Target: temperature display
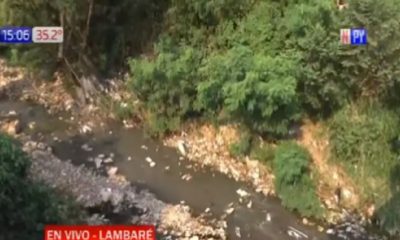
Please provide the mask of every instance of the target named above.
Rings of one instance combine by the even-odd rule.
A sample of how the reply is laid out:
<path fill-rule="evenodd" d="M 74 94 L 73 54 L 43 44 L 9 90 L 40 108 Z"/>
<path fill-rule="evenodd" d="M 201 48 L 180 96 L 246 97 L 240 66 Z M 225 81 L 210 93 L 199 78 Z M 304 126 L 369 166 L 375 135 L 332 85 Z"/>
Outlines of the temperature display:
<path fill-rule="evenodd" d="M 34 27 L 32 33 L 33 31 L 33 34 L 32 39 L 34 43 L 62 43 L 64 38 L 64 31 L 62 27 Z"/>

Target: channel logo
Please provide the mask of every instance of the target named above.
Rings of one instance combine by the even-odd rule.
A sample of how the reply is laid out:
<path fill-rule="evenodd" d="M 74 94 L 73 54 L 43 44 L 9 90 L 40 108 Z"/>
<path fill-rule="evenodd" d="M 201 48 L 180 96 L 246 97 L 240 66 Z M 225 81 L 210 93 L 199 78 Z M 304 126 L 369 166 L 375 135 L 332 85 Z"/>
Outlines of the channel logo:
<path fill-rule="evenodd" d="M 341 44 L 348 45 L 366 45 L 367 43 L 367 33 L 366 29 L 358 28 L 354 29 L 341 29 L 340 32 L 340 40 Z"/>

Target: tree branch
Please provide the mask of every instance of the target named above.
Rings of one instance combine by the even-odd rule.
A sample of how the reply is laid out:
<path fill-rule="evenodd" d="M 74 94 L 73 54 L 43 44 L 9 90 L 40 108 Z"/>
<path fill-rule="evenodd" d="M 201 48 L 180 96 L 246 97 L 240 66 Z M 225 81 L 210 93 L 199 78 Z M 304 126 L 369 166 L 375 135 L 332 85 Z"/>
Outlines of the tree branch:
<path fill-rule="evenodd" d="M 64 53 L 63 55 L 64 47 L 64 42 L 63 42 L 59 44 L 58 49 L 58 59 L 61 61 L 63 59 Z M 64 10 L 65 9 L 61 10 L 60 15 L 60 22 L 61 26 L 63 29 L 64 32 Z"/>
<path fill-rule="evenodd" d="M 88 14 L 86 22 L 86 27 L 83 36 L 83 42 L 82 47 L 83 49 L 86 48 L 87 42 L 88 37 L 90 29 L 90 23 L 92 15 L 93 8 L 94 2 L 94 0 L 89 0 L 89 7 Z"/>

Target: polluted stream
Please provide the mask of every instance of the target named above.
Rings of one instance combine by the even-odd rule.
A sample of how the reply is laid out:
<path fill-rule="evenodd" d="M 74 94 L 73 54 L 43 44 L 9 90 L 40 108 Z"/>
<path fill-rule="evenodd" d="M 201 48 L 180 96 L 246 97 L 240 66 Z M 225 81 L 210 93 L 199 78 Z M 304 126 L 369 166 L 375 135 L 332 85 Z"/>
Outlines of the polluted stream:
<path fill-rule="evenodd" d="M 140 128 L 128 129 L 116 123 L 109 124 L 106 129 L 94 129 L 90 134 L 79 134 L 79 127 L 64 120 L 71 117 L 67 115 L 50 116 L 43 107 L 23 102 L 7 101 L 0 101 L 0 113 L 5 113 L 13 111 L 17 113 L 25 134 L 31 135 L 33 140 L 42 141 L 52 147 L 53 154 L 62 160 L 69 160 L 75 165 L 85 165 L 101 174 L 107 174 L 104 167 L 117 167 L 118 173 L 122 175 L 136 187 L 146 189 L 153 193 L 159 199 L 166 203 L 175 204 L 184 203 L 189 206 L 196 216 L 208 211 L 211 218 L 218 219 L 225 215 L 227 223 L 227 231 L 228 239 L 277 240 L 307 239 L 314 240 L 332 240 L 338 238 L 318 231 L 316 227 L 305 226 L 297 216 L 283 208 L 278 200 L 274 198 L 267 198 L 248 187 L 243 183 L 239 183 L 223 174 L 204 168 L 197 168 L 189 161 L 183 160 L 176 150 L 165 146 L 160 142 L 145 137 L 144 133 Z M 30 122 L 35 122 L 35 127 L 30 130 L 28 126 Z M 249 194 L 240 201 L 238 189 L 241 195 Z M 342 238 L 360 240 L 370 238 Z M 97 160 L 99 156 L 103 159 L 100 165 Z M 227 216 L 227 210 L 232 212 Z"/>

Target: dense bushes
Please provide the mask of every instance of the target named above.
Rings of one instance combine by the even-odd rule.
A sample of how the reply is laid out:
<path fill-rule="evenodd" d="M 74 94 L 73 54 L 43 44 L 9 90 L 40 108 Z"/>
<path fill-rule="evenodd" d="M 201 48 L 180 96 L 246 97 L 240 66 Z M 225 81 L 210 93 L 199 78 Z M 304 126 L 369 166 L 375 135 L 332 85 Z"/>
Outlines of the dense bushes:
<path fill-rule="evenodd" d="M 338 11 L 335 5 L 328 1 L 309 0 L 300 2 L 294 1 L 285 4 L 272 1 L 263 1 L 247 5 L 239 1 L 228 11 L 213 1 L 199 1 L 195 3 L 187 0 L 181 0 L 179 6 L 173 1 L 170 14 L 176 16 L 170 24 L 176 26 L 188 24 L 195 27 L 169 32 L 169 36 L 177 43 L 158 52 L 155 60 L 141 60 L 156 65 L 167 56 L 176 55 L 168 59 L 170 65 L 185 65 L 185 75 L 182 80 L 190 78 L 191 87 L 190 92 L 190 101 L 197 104 L 187 104 L 182 107 L 175 103 L 182 111 L 170 111 L 175 114 L 192 110 L 215 116 L 220 114 L 233 120 L 243 123 L 252 130 L 259 133 L 285 134 L 289 125 L 300 117 L 303 112 L 324 116 L 333 112 L 350 100 L 363 96 L 386 97 L 393 95 L 398 84 L 396 76 L 399 72 L 398 58 L 394 57 L 400 48 L 395 39 L 388 36 L 400 23 L 400 12 L 394 0 L 380 1 L 365 0 L 350 2 L 351 7 L 344 11 Z M 341 46 L 339 40 L 339 29 L 350 26 L 363 26 L 367 28 L 371 47 L 361 47 Z M 187 86 L 183 84 L 166 84 L 162 91 L 187 93 Z M 195 62 L 181 55 L 196 51 L 202 55 L 201 60 Z M 133 90 L 142 96 L 144 91 L 141 80 L 137 80 Z M 134 78 L 144 78 L 140 74 L 145 63 L 132 70 Z M 147 77 L 146 84 L 157 85 L 161 81 L 159 77 Z M 160 74 L 172 74 L 176 67 L 170 69 L 157 68 Z M 171 109 L 173 103 L 169 101 L 158 101 L 160 109 L 164 109 L 167 103 Z M 152 100 L 145 97 L 144 101 L 153 101 L 152 105 L 157 106 L 157 100 Z M 186 45 L 178 45 L 181 40 Z M 174 77 L 179 79 L 178 71 Z"/>
<path fill-rule="evenodd" d="M 163 42 L 158 45 L 159 54 L 155 62 L 151 62 L 144 60 L 131 60 L 131 68 L 133 72 L 133 76 L 131 82 L 132 89 L 136 92 L 139 98 L 144 101 L 146 106 L 150 113 L 149 123 L 153 125 L 152 129 L 157 129 L 160 133 L 170 130 L 176 130 L 182 120 L 195 113 L 196 86 L 199 79 L 197 69 L 200 63 L 201 57 L 200 53 L 196 49 L 189 47 L 176 47 L 172 46 L 167 42 Z M 167 52 L 165 44 L 172 47 Z"/>
<path fill-rule="evenodd" d="M 198 98 L 201 108 L 209 110 L 213 110 L 217 113 L 221 110 L 226 112 L 230 118 L 243 123 L 252 130 L 256 132 L 263 133 L 269 132 L 279 134 L 285 134 L 291 121 L 299 119 L 299 114 L 298 101 L 296 93 L 296 88 L 297 84 L 295 76 L 296 62 L 289 58 L 284 56 L 268 56 L 252 51 L 249 47 L 234 47 L 223 54 L 210 56 L 205 63 L 203 68 L 201 69 L 203 80 L 198 86 Z"/>
<path fill-rule="evenodd" d="M 277 194 L 282 200 L 283 205 L 290 209 L 298 212 L 302 215 L 308 217 L 314 217 L 318 218 L 322 216 L 322 208 L 316 193 L 314 184 L 310 176 L 310 156 L 308 152 L 300 146 L 294 142 L 284 142 L 276 149 L 273 167 L 275 176 L 275 186 Z"/>
<path fill-rule="evenodd" d="M 53 192 L 47 188 L 35 183 L 31 183 L 27 178 L 27 173 L 30 162 L 22 151 L 12 142 L 10 138 L 0 135 L 0 207 L 1 211 L 0 218 L 0 238 L 5 239 L 40 239 L 42 235 L 42 231 L 44 224 L 70 223 L 79 220 L 79 215 L 78 208 L 67 202 L 61 199 Z"/>

